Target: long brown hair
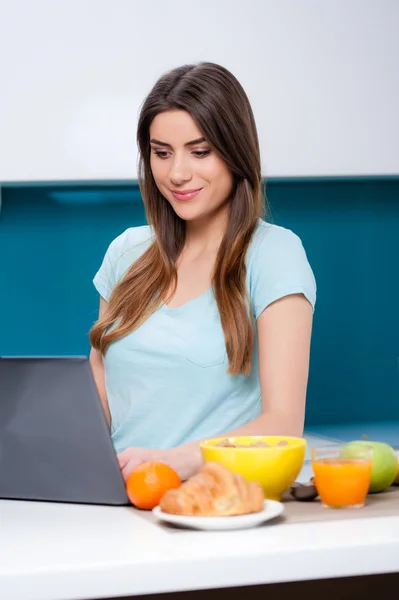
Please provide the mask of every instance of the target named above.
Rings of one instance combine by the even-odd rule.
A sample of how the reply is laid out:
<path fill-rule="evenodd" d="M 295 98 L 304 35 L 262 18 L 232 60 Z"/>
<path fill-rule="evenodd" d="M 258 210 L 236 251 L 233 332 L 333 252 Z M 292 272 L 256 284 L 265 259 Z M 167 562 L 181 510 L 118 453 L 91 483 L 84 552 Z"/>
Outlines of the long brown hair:
<path fill-rule="evenodd" d="M 234 178 L 234 189 L 230 199 L 228 224 L 216 258 L 212 280 L 213 289 L 220 315 L 229 363 L 229 374 L 250 374 L 254 339 L 254 321 L 247 292 L 245 256 L 259 217 L 263 217 L 263 203 L 258 136 L 252 110 L 247 96 L 240 83 L 226 68 L 213 63 L 205 62 L 195 65 L 185 65 L 167 73 L 158 80 L 142 105 L 138 125 L 137 138 L 139 150 L 139 182 L 148 221 L 154 232 L 154 240 L 146 251 L 132 265 L 124 277 L 113 290 L 106 315 L 96 322 L 90 332 L 90 344 L 104 355 L 109 344 L 139 327 L 175 291 L 177 283 L 176 262 L 185 244 L 185 222 L 179 218 L 157 188 L 150 168 L 150 125 L 157 114 L 174 109 L 188 111 L 208 142 L 226 163 Z"/>

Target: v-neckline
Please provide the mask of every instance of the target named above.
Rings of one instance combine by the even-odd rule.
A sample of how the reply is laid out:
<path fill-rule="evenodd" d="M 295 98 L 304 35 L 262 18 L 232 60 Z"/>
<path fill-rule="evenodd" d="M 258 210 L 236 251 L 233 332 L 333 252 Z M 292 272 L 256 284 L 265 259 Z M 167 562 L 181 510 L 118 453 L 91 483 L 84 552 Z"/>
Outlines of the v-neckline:
<path fill-rule="evenodd" d="M 212 286 L 211 286 L 201 294 L 176 307 L 169 307 L 165 302 L 161 305 L 169 312 L 173 313 L 177 311 L 178 312 L 188 307 L 207 296 L 212 290 Z"/>

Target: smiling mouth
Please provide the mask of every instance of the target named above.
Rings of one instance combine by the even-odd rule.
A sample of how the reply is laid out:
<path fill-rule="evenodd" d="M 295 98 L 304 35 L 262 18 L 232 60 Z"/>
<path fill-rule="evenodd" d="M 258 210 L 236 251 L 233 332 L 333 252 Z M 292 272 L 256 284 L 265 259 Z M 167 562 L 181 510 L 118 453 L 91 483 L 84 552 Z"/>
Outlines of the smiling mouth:
<path fill-rule="evenodd" d="M 200 192 L 202 188 L 194 190 L 173 191 L 172 192 L 174 198 L 180 201 L 185 201 L 190 200 L 197 196 Z"/>

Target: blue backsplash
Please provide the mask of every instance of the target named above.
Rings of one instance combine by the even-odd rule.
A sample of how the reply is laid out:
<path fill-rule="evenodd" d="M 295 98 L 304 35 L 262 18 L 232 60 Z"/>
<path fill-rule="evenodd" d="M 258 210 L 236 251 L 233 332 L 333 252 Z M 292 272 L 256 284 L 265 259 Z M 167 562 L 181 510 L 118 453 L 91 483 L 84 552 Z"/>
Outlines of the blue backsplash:
<path fill-rule="evenodd" d="M 307 425 L 399 419 L 399 180 L 354 180 L 270 181 L 267 186 L 269 220 L 294 230 L 302 239 L 317 280 L 318 294 L 314 325 L 306 421 Z M 87 333 L 97 315 L 98 298 L 91 281 L 110 241 L 128 227 L 146 223 L 139 192 L 135 186 L 58 186 L 42 187 L 17 186 L 3 188 L 0 218 L 0 355 L 88 354 L 89 348 Z"/>

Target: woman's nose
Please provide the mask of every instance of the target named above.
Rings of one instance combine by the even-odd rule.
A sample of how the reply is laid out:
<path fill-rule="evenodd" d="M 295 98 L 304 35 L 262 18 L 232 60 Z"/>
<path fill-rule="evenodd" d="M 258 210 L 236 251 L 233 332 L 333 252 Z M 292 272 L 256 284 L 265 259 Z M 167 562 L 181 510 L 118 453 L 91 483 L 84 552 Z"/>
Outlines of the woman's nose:
<path fill-rule="evenodd" d="M 185 161 L 180 159 L 176 159 L 171 163 L 171 167 L 169 175 L 171 182 L 175 185 L 181 185 L 186 182 L 190 180 L 192 176 L 191 170 Z"/>

